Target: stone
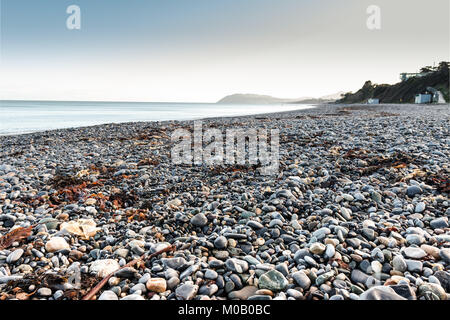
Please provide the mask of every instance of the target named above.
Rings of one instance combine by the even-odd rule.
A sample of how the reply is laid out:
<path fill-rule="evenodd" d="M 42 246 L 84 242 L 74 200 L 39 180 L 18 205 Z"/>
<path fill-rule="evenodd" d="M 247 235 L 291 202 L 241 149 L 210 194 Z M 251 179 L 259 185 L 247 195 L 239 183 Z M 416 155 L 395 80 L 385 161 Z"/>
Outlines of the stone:
<path fill-rule="evenodd" d="M 43 287 L 45 288 L 40 288 L 37 292 L 37 293 L 39 296 L 48 297 L 52 296 L 52 290 L 49 288 L 47 288 Z"/>
<path fill-rule="evenodd" d="M 217 279 L 218 275 L 218 273 L 216 271 L 210 269 L 206 270 L 206 271 L 204 275 L 205 279 L 212 280 L 213 280 Z"/>
<path fill-rule="evenodd" d="M 441 300 L 447 300 L 447 295 L 444 289 L 440 285 L 432 283 L 424 283 L 418 287 L 418 295 L 420 296 L 424 296 L 429 292 L 430 292 L 436 295 Z"/>
<path fill-rule="evenodd" d="M 8 255 L 6 261 L 8 264 L 12 264 L 18 261 L 22 256 L 24 252 L 24 250 L 22 249 L 16 249 Z"/>
<path fill-rule="evenodd" d="M 316 242 L 312 244 L 309 249 L 311 253 L 315 254 L 320 255 L 326 250 L 326 246 L 324 244 L 317 242 Z"/>
<path fill-rule="evenodd" d="M 258 283 L 260 289 L 267 289 L 273 291 L 279 291 L 283 290 L 288 286 L 288 282 L 286 278 L 284 277 L 282 273 L 276 270 L 271 270 L 267 272 L 260 276 Z"/>
<path fill-rule="evenodd" d="M 176 288 L 175 292 L 176 296 L 184 300 L 191 300 L 195 297 L 197 293 L 199 288 L 198 285 L 195 285 L 191 283 L 186 283 Z"/>
<path fill-rule="evenodd" d="M 92 263 L 89 270 L 93 273 L 97 275 L 98 277 L 103 278 L 116 271 L 120 268 L 120 267 L 119 263 L 115 260 L 111 259 L 105 259 L 101 260 L 97 260 Z"/>
<path fill-rule="evenodd" d="M 206 217 L 203 213 L 199 213 L 192 217 L 190 221 L 192 225 L 199 227 L 203 227 L 204 226 L 208 223 L 208 219 Z"/>
<path fill-rule="evenodd" d="M 435 219 L 430 222 L 430 226 L 434 229 L 442 229 L 447 228 L 449 227 L 448 218 L 446 217 L 443 217 Z"/>
<path fill-rule="evenodd" d="M 413 198 L 415 195 L 420 194 L 423 192 L 422 190 L 419 186 L 413 185 L 414 186 L 409 186 L 406 191 L 407 196 L 411 198 Z"/>
<path fill-rule="evenodd" d="M 226 260 L 225 265 L 228 269 L 234 272 L 239 273 L 243 273 L 247 271 L 248 269 L 248 264 L 246 261 L 234 258 L 231 258 Z"/>
<path fill-rule="evenodd" d="M 407 269 L 407 265 L 404 259 L 401 255 L 398 255 L 394 257 L 392 262 L 394 270 L 401 272 L 405 272 Z"/>
<path fill-rule="evenodd" d="M 125 301 L 140 300 L 146 300 L 141 295 L 135 294 L 131 294 L 129 295 L 128 295 L 120 299 L 121 301 Z"/>
<path fill-rule="evenodd" d="M 228 298 L 232 300 L 238 299 L 239 300 L 247 300 L 249 297 L 254 295 L 258 289 L 256 286 L 247 286 L 237 291 L 233 291 L 228 294 Z"/>
<path fill-rule="evenodd" d="M 306 249 L 299 249 L 301 250 L 297 250 L 294 255 L 294 259 L 296 263 L 300 263 L 300 261 L 304 259 L 305 256 L 310 256 L 310 254 L 308 250 Z"/>
<path fill-rule="evenodd" d="M 110 290 L 106 290 L 99 296 L 98 300 L 120 300 L 114 292 Z"/>
<path fill-rule="evenodd" d="M 420 245 L 425 242 L 425 238 L 423 236 L 416 234 L 408 234 L 406 238 L 406 242 L 410 245 L 414 244 L 415 245 Z"/>
<path fill-rule="evenodd" d="M 446 292 L 450 292 L 450 273 L 449 273 L 445 271 L 438 271 L 434 273 L 434 275 L 439 281 L 441 285 L 444 289 Z"/>
<path fill-rule="evenodd" d="M 423 266 L 422 262 L 420 261 L 407 259 L 407 260 L 404 261 L 406 262 L 408 271 L 413 272 L 422 272 Z"/>
<path fill-rule="evenodd" d="M 310 287 L 311 283 L 311 281 L 309 277 L 302 271 L 299 271 L 292 274 L 292 278 L 294 279 L 295 283 L 303 289 L 306 290 Z"/>
<path fill-rule="evenodd" d="M 424 250 L 414 247 L 405 247 L 407 248 L 402 248 L 402 250 L 401 250 L 406 257 L 413 259 L 421 259 L 428 255 L 426 253 Z"/>
<path fill-rule="evenodd" d="M 440 250 L 439 255 L 442 260 L 448 264 L 450 264 L 450 248 L 443 248 L 441 249 Z"/>
<path fill-rule="evenodd" d="M 432 256 L 433 258 L 438 259 L 439 259 L 440 255 L 439 256 L 440 250 L 440 249 L 436 247 L 424 244 L 419 247 L 427 253 L 427 254 Z"/>
<path fill-rule="evenodd" d="M 64 238 L 60 237 L 52 237 L 45 245 L 45 247 L 46 251 L 50 252 L 54 252 L 62 250 L 70 250 L 70 246 L 69 245 Z"/>
<path fill-rule="evenodd" d="M 154 292 L 161 293 L 165 292 L 167 287 L 166 280 L 162 278 L 150 278 L 146 283 L 146 287 L 148 291 Z"/>
<path fill-rule="evenodd" d="M 359 298 L 359 300 L 405 300 L 407 299 L 398 294 L 391 287 L 387 286 L 374 286 L 361 294 Z"/>
<path fill-rule="evenodd" d="M 351 280 L 356 283 L 360 283 L 365 284 L 367 280 L 369 277 L 370 276 L 357 269 L 353 269 L 351 275 Z"/>
<path fill-rule="evenodd" d="M 335 253 L 336 253 L 335 248 L 333 244 L 328 244 L 327 243 L 325 252 L 324 256 L 328 259 L 330 259 L 334 257 Z"/>
<path fill-rule="evenodd" d="M 408 284 L 399 284 L 397 285 L 390 286 L 397 294 L 409 300 L 417 300 L 415 292 Z"/>
<path fill-rule="evenodd" d="M 228 243 L 227 238 L 223 236 L 220 236 L 215 239 L 214 244 L 216 248 L 221 250 L 226 248 Z"/>
<path fill-rule="evenodd" d="M 184 265 L 185 265 L 187 261 L 182 257 L 175 257 L 173 258 L 162 258 L 161 261 L 166 268 L 169 268 L 177 270 L 178 269 Z"/>
<path fill-rule="evenodd" d="M 425 211 L 426 205 L 424 202 L 420 202 L 416 205 L 415 209 L 415 213 L 423 213 L 421 212 Z"/>
<path fill-rule="evenodd" d="M 318 239 L 319 240 L 323 239 L 327 235 L 331 233 L 331 230 L 329 228 L 325 227 L 319 229 L 314 232 L 313 232 L 312 236 Z"/>

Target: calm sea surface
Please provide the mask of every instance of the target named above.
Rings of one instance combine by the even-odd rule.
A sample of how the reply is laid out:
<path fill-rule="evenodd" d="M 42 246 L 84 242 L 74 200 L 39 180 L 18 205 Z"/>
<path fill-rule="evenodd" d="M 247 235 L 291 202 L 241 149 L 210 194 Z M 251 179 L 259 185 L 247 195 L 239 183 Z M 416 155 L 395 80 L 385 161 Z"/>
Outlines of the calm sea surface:
<path fill-rule="evenodd" d="M 145 103 L 123 102 L 79 102 L 37 101 L 0 101 L 0 135 L 4 135 L 35 132 L 56 129 L 89 126 L 108 123 L 139 122 L 144 121 L 189 120 L 210 117 L 233 116 L 256 114 L 312 108 L 310 105 L 239 105 L 196 103 Z"/>

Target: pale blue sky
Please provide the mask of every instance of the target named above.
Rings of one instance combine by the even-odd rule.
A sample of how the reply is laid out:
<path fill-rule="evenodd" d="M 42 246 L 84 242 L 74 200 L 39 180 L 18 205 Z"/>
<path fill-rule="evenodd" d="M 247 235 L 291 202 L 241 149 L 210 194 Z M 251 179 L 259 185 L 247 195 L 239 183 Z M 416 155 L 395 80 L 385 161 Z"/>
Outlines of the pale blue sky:
<path fill-rule="evenodd" d="M 416 70 L 422 66 L 449 59 L 449 0 L 395 0 L 341 0 L 167 0 L 129 0 L 125 1 L 89 0 L 1 0 L 1 57 L 0 98 L 8 99 L 96 100 L 212 102 L 232 93 L 257 93 L 289 98 L 326 95 L 340 91 L 356 90 L 367 80 L 389 83 L 397 82 L 399 72 Z M 373 3 L 381 7 L 382 29 L 377 32 L 366 28 L 366 8 Z M 66 25 L 66 9 L 71 3 L 81 7 L 81 30 L 67 30 Z"/>

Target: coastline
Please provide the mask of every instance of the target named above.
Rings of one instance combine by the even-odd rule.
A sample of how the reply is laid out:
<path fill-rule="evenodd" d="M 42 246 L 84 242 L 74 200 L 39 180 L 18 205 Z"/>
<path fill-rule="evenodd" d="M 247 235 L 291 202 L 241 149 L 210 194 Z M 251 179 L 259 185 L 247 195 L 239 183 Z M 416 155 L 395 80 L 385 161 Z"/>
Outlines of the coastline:
<path fill-rule="evenodd" d="M 170 160 L 170 133 L 177 128 L 192 129 L 192 121 L 137 122 L 55 130 L 18 135 L 0 136 L 0 232 L 3 236 L 13 228 L 36 225 L 28 238 L 0 251 L 0 292 L 8 299 L 14 298 L 16 287 L 35 298 L 59 300 L 65 298 L 78 299 L 96 284 L 88 279 L 97 280 L 146 252 L 155 252 L 169 245 L 175 245 L 175 251 L 155 257 L 141 268 L 129 268 L 116 274 L 95 298 L 103 300 L 237 299 L 318 300 L 368 300 L 378 298 L 415 300 L 431 295 L 441 300 L 450 299 L 450 241 L 449 214 L 450 105 L 319 105 L 311 109 L 234 117 L 204 118 L 204 127 L 280 129 L 280 170 L 275 177 L 262 177 L 253 167 L 225 166 L 220 167 L 173 165 Z M 45 272 L 51 272 L 62 279 L 75 264 L 80 268 L 82 290 L 75 292 L 72 284 L 39 286 L 30 291 L 29 281 L 40 279 Z"/>

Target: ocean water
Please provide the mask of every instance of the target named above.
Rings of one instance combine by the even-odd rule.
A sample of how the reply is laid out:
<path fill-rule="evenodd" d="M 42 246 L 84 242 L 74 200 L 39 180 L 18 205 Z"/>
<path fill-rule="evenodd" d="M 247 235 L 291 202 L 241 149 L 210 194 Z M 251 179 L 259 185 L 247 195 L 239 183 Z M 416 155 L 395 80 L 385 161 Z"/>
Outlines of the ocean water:
<path fill-rule="evenodd" d="M 152 103 L 118 102 L 73 102 L 51 101 L 0 101 L 0 135 L 5 135 L 36 132 L 56 129 L 88 126 L 111 123 L 176 120 L 190 120 L 211 117 L 234 116 L 258 114 L 312 108 L 312 105 L 295 105 L 291 104 L 281 105 L 234 105 L 199 103 Z"/>

